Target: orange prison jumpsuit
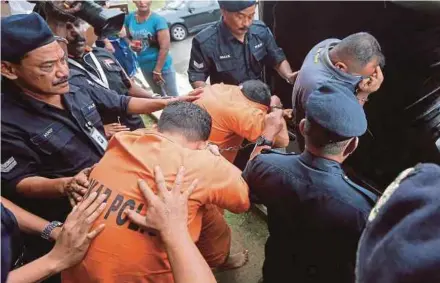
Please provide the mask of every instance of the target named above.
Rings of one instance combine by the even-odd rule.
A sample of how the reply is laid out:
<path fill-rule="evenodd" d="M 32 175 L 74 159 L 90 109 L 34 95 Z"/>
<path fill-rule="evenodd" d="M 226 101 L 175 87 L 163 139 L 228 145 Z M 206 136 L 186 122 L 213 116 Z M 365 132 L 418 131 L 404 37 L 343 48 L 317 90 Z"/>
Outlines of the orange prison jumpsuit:
<path fill-rule="evenodd" d="M 244 139 L 253 142 L 262 134 L 264 127 L 264 120 L 268 110 L 267 106 L 252 101 L 245 97 L 241 91 L 239 86 L 231 85 L 222 84 L 208 85 L 204 88 L 203 96 L 194 103 L 206 109 L 212 118 L 212 128 L 209 141 L 219 146 L 220 152 L 226 159 L 232 163 L 235 159 L 238 153 L 238 147 L 243 143 Z M 282 139 L 288 144 L 287 126 L 284 124 L 283 130 L 277 137 L 275 143 Z M 232 150 L 223 150 L 231 147 L 235 148 Z"/>
<path fill-rule="evenodd" d="M 180 166 L 185 166 L 184 190 L 196 178 L 200 179 L 198 185 L 190 197 L 188 204 L 188 225 L 190 234 L 211 267 L 222 265 L 228 257 L 231 241 L 231 232 L 223 217 L 218 210 L 217 206 L 238 214 L 249 209 L 248 187 L 241 175 L 241 171 L 221 156 L 215 156 L 207 150 L 195 150 L 184 148 L 157 131 L 139 130 L 132 132 L 115 134 L 104 156 L 92 172 L 90 178 L 91 183 L 89 192 L 98 191 L 108 194 L 107 207 L 95 224 L 105 222 L 106 228 L 93 242 L 84 260 L 76 266 L 61 273 L 63 282 L 76 282 L 80 283 L 97 282 L 113 283 L 132 282 L 149 282 L 153 283 L 173 282 L 170 265 L 160 237 L 145 232 L 135 225 L 130 223 L 122 213 L 127 207 L 145 213 L 146 204 L 137 184 L 137 179 L 144 179 L 152 189 L 156 191 L 153 169 L 157 164 L 161 167 L 168 185 L 172 186 Z"/>

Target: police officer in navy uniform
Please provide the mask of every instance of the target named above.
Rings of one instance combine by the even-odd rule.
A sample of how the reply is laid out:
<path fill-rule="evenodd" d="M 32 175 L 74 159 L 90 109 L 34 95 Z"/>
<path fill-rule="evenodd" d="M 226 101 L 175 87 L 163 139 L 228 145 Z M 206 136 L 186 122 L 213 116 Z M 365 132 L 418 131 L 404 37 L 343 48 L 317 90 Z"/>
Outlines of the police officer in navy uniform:
<path fill-rule="evenodd" d="M 133 82 L 130 79 L 113 55 L 105 49 L 96 47 L 90 48 L 85 45 L 86 41 L 85 35 L 88 27 L 88 23 L 78 18 L 73 22 L 66 23 L 68 45 L 67 45 L 69 56 L 68 62 L 70 70 L 75 70 L 85 75 L 87 79 L 108 90 L 112 90 L 121 95 L 128 95 L 137 97 L 152 98 L 152 93 L 138 86 Z M 109 139 L 115 133 L 124 130 L 135 130 L 144 127 L 143 121 L 139 115 L 101 115 L 104 125 L 106 135 Z M 74 79 L 71 83 L 75 83 Z"/>
<path fill-rule="evenodd" d="M 268 224 L 270 236 L 266 244 L 263 277 L 265 283 L 302 282 L 354 282 L 354 272 L 357 243 L 364 227 L 369 213 L 376 200 L 376 195 L 350 181 L 341 168 L 341 163 L 357 148 L 358 138 L 367 130 L 367 122 L 363 109 L 352 94 L 347 89 L 334 85 L 325 85 L 314 91 L 308 100 L 306 118 L 301 121 L 300 128 L 306 140 L 306 150 L 301 155 L 285 154 L 269 150 L 262 154 L 258 154 L 248 164 L 243 174 L 249 186 L 254 199 L 268 207 Z M 255 151 L 270 147 L 274 136 L 264 136 Z"/>
<path fill-rule="evenodd" d="M 261 79 L 263 66 L 269 66 L 275 69 L 283 78 L 292 84 L 296 74 L 291 69 L 282 49 L 278 47 L 268 27 L 262 22 L 253 20 L 256 9 L 256 1 L 218 1 L 222 12 L 222 18 L 219 22 L 197 34 L 192 43 L 191 56 L 188 70 L 189 80 L 194 88 L 204 86 L 208 76 L 211 84 L 221 83 L 237 85 L 245 81 L 255 79 Z"/>
<path fill-rule="evenodd" d="M 169 99 L 147 99 L 118 95 L 94 84 L 89 84 L 86 78 L 71 71 L 72 76 L 83 84 L 78 83 L 79 87 L 70 84 L 69 71 L 66 54 L 44 20 L 35 13 L 2 18 L 1 27 L 1 55 L 2 90 L 1 117 L 1 165 L 2 195 L 29 211 L 50 221 L 63 221 L 71 209 L 68 199 L 79 201 L 87 189 L 89 168 L 99 161 L 108 146 L 100 114 L 145 114 L 162 109 L 170 102 L 178 100 L 193 101 L 196 97 L 189 96 Z M 48 252 L 51 245 L 33 236 L 27 243 L 27 260 L 32 260 Z"/>
<path fill-rule="evenodd" d="M 440 227 L 439 223 L 440 215 L 440 166 L 432 163 L 420 163 L 414 167 L 404 170 L 387 188 L 369 215 L 368 222 L 359 242 L 356 265 L 356 283 L 403 283 L 440 282 Z"/>

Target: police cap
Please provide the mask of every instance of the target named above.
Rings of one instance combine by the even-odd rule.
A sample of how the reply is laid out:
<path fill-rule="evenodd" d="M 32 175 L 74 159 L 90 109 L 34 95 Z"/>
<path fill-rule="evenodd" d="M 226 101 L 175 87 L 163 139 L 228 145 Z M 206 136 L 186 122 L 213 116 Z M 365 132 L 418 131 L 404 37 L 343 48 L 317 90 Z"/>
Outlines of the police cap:
<path fill-rule="evenodd" d="M 54 35 L 45 21 L 41 16 L 36 13 L 32 13 L 30 14 L 19 14 L 6 17 L 1 19 L 1 40 L 2 38 L 1 50 L 2 60 L 13 62 L 17 62 L 26 54 L 31 51 L 48 44 L 54 41 L 55 39 Z"/>
<path fill-rule="evenodd" d="M 342 137 L 355 137 L 363 135 L 367 128 L 367 120 L 363 109 L 351 91 L 345 87 L 333 84 L 329 84 L 320 87 L 309 96 L 306 106 L 306 117 L 318 124 L 332 133 Z"/>
<path fill-rule="evenodd" d="M 256 1 L 218 1 L 220 8 L 230 12 L 236 12 L 241 11 L 251 6 L 256 4 Z"/>
<path fill-rule="evenodd" d="M 370 214 L 368 222 L 359 242 L 357 257 L 356 275 L 358 283 L 377 283 L 400 282 L 412 283 L 427 282 L 440 282 L 440 227 L 439 223 L 440 215 L 440 166 L 433 164 L 420 164 L 415 167 L 404 171 L 386 190 Z"/>

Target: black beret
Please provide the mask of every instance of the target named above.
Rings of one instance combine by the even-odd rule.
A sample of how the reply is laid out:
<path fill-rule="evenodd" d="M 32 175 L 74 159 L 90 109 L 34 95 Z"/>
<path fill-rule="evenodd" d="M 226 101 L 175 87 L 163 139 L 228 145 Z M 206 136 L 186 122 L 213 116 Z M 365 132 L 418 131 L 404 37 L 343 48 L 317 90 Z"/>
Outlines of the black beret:
<path fill-rule="evenodd" d="M 367 128 L 367 120 L 363 109 L 353 94 L 348 88 L 335 84 L 330 83 L 330 84 L 321 86 L 310 95 L 306 104 L 306 117 L 312 120 L 332 133 L 342 137 L 357 137 L 363 135 Z"/>
<path fill-rule="evenodd" d="M 220 8 L 221 8 L 230 12 L 237 12 L 245 9 L 251 6 L 256 4 L 256 1 L 218 1 Z"/>
<path fill-rule="evenodd" d="M 1 19 L 1 37 L 2 41 L 1 48 L 1 52 L 2 60 L 6 61 L 17 62 L 27 53 L 40 47 L 48 44 L 54 41 L 55 39 L 54 35 L 45 21 L 41 16 L 36 13 L 29 14 L 19 14 L 6 17 Z"/>
<path fill-rule="evenodd" d="M 432 282 L 440 282 L 440 166 L 433 164 L 420 164 L 415 167 L 405 170 L 386 190 L 370 214 L 366 227 L 360 239 L 357 254 L 356 275 L 358 283 L 393 283 L 402 282 L 409 283 Z"/>

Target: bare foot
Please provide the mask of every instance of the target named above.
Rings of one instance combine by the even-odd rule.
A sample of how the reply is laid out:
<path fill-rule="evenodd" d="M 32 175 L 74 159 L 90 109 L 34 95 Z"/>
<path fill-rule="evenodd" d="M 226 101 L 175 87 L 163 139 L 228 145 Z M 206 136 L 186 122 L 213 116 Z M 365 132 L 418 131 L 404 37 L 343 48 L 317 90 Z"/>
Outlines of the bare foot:
<path fill-rule="evenodd" d="M 250 252 L 247 250 L 243 250 L 242 252 L 231 255 L 230 254 L 225 263 L 218 267 L 213 269 L 214 272 L 220 272 L 228 270 L 235 269 L 239 268 L 243 266 L 248 262 L 249 258 L 248 253 Z"/>

